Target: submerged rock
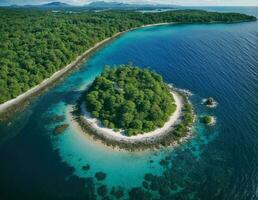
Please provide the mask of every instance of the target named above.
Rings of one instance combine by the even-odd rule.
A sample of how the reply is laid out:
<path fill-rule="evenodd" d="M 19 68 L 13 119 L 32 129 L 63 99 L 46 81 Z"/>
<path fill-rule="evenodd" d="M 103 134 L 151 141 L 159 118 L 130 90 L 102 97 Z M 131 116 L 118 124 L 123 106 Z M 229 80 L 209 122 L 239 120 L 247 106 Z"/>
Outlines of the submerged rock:
<path fill-rule="evenodd" d="M 149 189 L 149 186 L 147 181 L 143 181 L 142 184 L 142 185 L 145 189 Z"/>
<path fill-rule="evenodd" d="M 160 160 L 159 164 L 163 166 L 167 166 L 168 165 L 168 161 L 164 159 Z"/>
<path fill-rule="evenodd" d="M 150 193 L 146 192 L 139 187 L 135 187 L 137 188 L 132 188 L 129 193 L 130 200 L 147 200 L 152 199 L 149 197 L 151 197 Z"/>
<path fill-rule="evenodd" d="M 158 182 L 156 181 L 152 181 L 150 185 L 150 189 L 154 191 L 157 191 L 158 189 Z"/>
<path fill-rule="evenodd" d="M 161 185 L 163 186 L 159 187 L 158 191 L 161 196 L 165 197 L 169 195 L 170 191 L 168 186 L 166 185 Z"/>
<path fill-rule="evenodd" d="M 106 196 L 101 199 L 103 200 L 110 200 L 112 199 L 108 196 Z"/>
<path fill-rule="evenodd" d="M 69 126 L 69 124 L 64 124 L 56 126 L 53 132 L 54 135 L 58 135 L 64 132 Z"/>
<path fill-rule="evenodd" d="M 105 196 L 107 193 L 107 187 L 105 185 L 101 185 L 97 190 L 97 193 L 101 196 Z"/>
<path fill-rule="evenodd" d="M 147 173 L 146 175 L 145 173 L 144 179 L 147 181 L 153 181 L 155 178 L 155 176 L 149 173 Z"/>
<path fill-rule="evenodd" d="M 86 190 L 86 192 L 88 195 L 89 196 L 88 199 L 96 199 L 95 187 L 94 180 L 92 177 L 88 177 L 86 178 L 85 179 L 85 184 L 84 186 Z"/>
<path fill-rule="evenodd" d="M 101 181 L 105 179 L 106 178 L 106 174 L 102 172 L 97 172 L 95 175 L 96 179 L 99 181 Z"/>
<path fill-rule="evenodd" d="M 59 122 L 64 121 L 65 117 L 64 115 L 55 115 L 49 118 L 49 119 L 54 122 Z"/>
<path fill-rule="evenodd" d="M 205 106 L 206 104 L 207 107 L 211 107 L 211 108 L 216 106 L 217 104 L 217 103 L 212 97 L 208 97 L 206 100 L 205 98 L 203 102 Z"/>
<path fill-rule="evenodd" d="M 89 164 L 82 166 L 82 168 L 83 170 L 88 171 L 90 169 L 90 165 Z"/>
<path fill-rule="evenodd" d="M 112 189 L 110 193 L 110 194 L 114 196 L 118 199 L 122 198 L 124 195 L 123 189 L 120 187 L 117 188 L 113 187 L 112 188 Z"/>

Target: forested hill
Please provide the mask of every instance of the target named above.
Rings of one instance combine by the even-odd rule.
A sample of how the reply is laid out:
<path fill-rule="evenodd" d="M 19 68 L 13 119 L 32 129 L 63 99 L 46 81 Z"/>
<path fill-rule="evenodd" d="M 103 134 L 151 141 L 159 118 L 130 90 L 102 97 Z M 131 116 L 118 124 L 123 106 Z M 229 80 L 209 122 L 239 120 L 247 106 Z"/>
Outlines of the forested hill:
<path fill-rule="evenodd" d="M 15 97 L 41 82 L 46 78 L 50 77 L 53 73 L 61 69 L 72 61 L 78 56 L 98 42 L 113 35 L 118 32 L 123 31 L 146 24 L 166 22 L 177 22 L 192 23 L 199 22 L 203 23 L 216 21 L 223 22 L 234 22 L 255 20 L 255 17 L 233 13 L 219 13 L 200 11 L 186 10 L 155 13 L 145 13 L 125 11 L 89 12 L 76 13 L 43 11 L 24 9 L 6 9 L 2 8 L 0 11 L 0 104 Z"/>

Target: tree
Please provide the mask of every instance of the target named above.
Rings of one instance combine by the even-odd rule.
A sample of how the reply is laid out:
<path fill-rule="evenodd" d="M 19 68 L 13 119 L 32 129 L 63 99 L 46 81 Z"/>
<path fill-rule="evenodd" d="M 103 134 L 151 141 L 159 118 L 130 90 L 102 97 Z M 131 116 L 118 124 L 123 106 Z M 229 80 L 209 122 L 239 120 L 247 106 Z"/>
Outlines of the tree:
<path fill-rule="evenodd" d="M 118 68 L 110 67 L 105 69 L 101 75 L 94 80 L 92 84 L 85 93 L 85 102 L 93 117 L 99 118 L 103 123 L 104 126 L 114 129 L 122 129 L 126 130 L 130 129 L 129 134 L 138 134 L 147 131 L 152 131 L 157 127 L 161 127 L 175 109 L 174 100 L 164 82 L 158 82 L 163 79 L 148 70 L 142 70 L 131 65 L 123 65 Z M 116 88 L 120 80 L 125 84 L 120 84 L 120 88 Z M 121 74 L 126 74 L 126 76 L 122 76 Z M 157 93 L 161 93 L 158 96 Z"/>
<path fill-rule="evenodd" d="M 202 122 L 206 124 L 210 124 L 212 121 L 212 117 L 210 116 L 206 116 L 202 117 Z"/>
<path fill-rule="evenodd" d="M 122 115 L 121 124 L 124 128 L 125 127 L 129 127 L 129 126 L 133 119 L 133 114 L 129 113 L 125 113 Z"/>
<path fill-rule="evenodd" d="M 41 11 L 30 9 L 21 10 L 4 8 L 0 8 L 0 78 L 7 83 L 9 79 L 16 79 L 21 86 L 11 86 L 8 93 L 1 93 L 1 103 L 14 97 L 43 81 L 43 79 L 48 78 L 54 73 L 73 61 L 77 57 L 97 43 L 104 39 L 113 36 L 116 32 L 125 31 L 146 24 L 168 22 L 184 22 L 188 23 L 220 21 L 227 22 L 251 21 L 256 19 L 255 17 L 236 13 L 222 13 L 188 10 L 183 10 L 155 13 L 143 13 L 131 11 L 114 11 L 92 12 L 81 12 L 74 15 L 65 12 L 53 13 L 45 10 Z M 131 71 L 130 70 L 112 71 L 108 71 L 111 83 L 104 86 L 113 88 L 112 81 L 114 77 L 122 81 L 117 83 L 119 87 L 123 87 L 132 81 L 137 81 L 132 77 L 138 77 L 138 72 L 149 86 L 154 83 L 162 81 L 162 77 L 155 73 L 151 74 L 146 70 L 143 74 L 137 70 Z M 19 73 L 9 73 L 11 71 L 18 71 L 24 69 L 29 80 L 21 78 Z M 132 98 L 135 99 L 134 92 L 128 92 L 128 95 L 133 95 Z M 1 68 L 8 68 L 8 73 L 7 72 Z M 131 76 L 128 83 L 126 78 Z"/>
<path fill-rule="evenodd" d="M 142 128 L 142 121 L 138 119 L 135 120 L 130 123 L 130 128 L 138 130 L 141 130 Z"/>

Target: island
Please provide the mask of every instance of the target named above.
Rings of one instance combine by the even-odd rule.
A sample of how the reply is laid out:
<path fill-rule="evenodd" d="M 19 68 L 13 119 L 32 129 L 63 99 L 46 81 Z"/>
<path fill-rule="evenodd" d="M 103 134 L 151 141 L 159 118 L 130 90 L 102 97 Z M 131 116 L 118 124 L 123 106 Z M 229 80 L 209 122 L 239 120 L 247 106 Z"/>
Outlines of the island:
<path fill-rule="evenodd" d="M 101 75 L 102 76 L 97 77 L 85 94 L 85 103 L 87 108 L 90 112 L 92 117 L 99 119 L 104 126 L 116 130 L 124 130 L 125 135 L 130 136 L 152 131 L 158 127 L 162 127 L 171 115 L 176 109 L 173 97 L 167 85 L 163 81 L 161 76 L 153 72 L 146 69 L 143 70 L 139 68 L 131 66 L 121 66 L 118 68 L 106 68 Z"/>
<path fill-rule="evenodd" d="M 106 67 L 103 71 L 82 94 L 77 106 L 77 112 L 73 112 L 82 131 L 93 136 L 106 144 L 121 147 L 124 149 L 145 148 L 162 145 L 167 146 L 179 141 L 182 138 L 188 136 L 194 121 L 194 116 L 193 109 L 186 95 L 171 87 L 163 81 L 162 76 L 152 71 L 128 64 L 115 67 Z"/>
<path fill-rule="evenodd" d="M 209 97 L 208 98 L 203 100 L 204 105 L 208 107 L 212 108 L 217 106 L 217 102 L 213 99 L 215 98 Z"/>
<path fill-rule="evenodd" d="M 201 118 L 201 122 L 207 125 L 214 125 L 215 123 L 215 118 L 212 116 L 206 115 L 202 117 Z"/>
<path fill-rule="evenodd" d="M 14 107 L 21 107 L 19 104 L 23 103 L 31 97 L 42 92 L 44 88 L 51 86 L 63 76 L 80 64 L 88 55 L 109 41 L 128 31 L 150 25 L 160 25 L 178 23 L 231 23 L 252 21 L 257 19 L 253 16 L 237 13 L 227 13 L 209 12 L 201 10 L 177 10 L 164 12 L 150 13 L 144 13 L 136 11 L 110 11 L 94 12 L 88 11 L 82 12 L 80 11 L 71 13 L 64 10 L 57 12 L 53 12 L 49 10 L 0 8 L 0 75 L 0 113 L 11 114 Z"/>

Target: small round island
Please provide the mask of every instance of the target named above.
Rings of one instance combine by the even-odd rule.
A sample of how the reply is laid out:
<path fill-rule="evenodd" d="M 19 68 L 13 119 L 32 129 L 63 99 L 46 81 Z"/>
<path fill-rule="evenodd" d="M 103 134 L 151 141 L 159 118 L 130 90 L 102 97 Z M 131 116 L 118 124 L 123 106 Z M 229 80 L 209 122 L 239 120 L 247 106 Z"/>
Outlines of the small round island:
<path fill-rule="evenodd" d="M 213 108 L 217 106 L 217 102 L 213 99 L 215 98 L 209 97 L 206 99 L 204 99 L 204 105 L 210 108 Z"/>
<path fill-rule="evenodd" d="M 215 117 L 207 115 L 203 116 L 201 119 L 202 123 L 206 124 L 207 125 L 214 125 L 216 121 L 215 122 Z"/>
<path fill-rule="evenodd" d="M 130 65 L 122 65 L 118 67 L 106 67 L 100 76 L 98 76 L 82 95 L 77 107 L 77 120 L 85 132 L 90 134 L 109 145 L 116 146 L 129 150 L 140 149 L 144 149 L 147 147 L 157 147 L 161 145 L 168 145 L 186 136 L 189 132 L 194 120 L 194 116 L 192 107 L 187 98 L 184 94 L 170 88 L 163 80 L 162 76 L 154 72 L 147 69 L 143 69 Z"/>

